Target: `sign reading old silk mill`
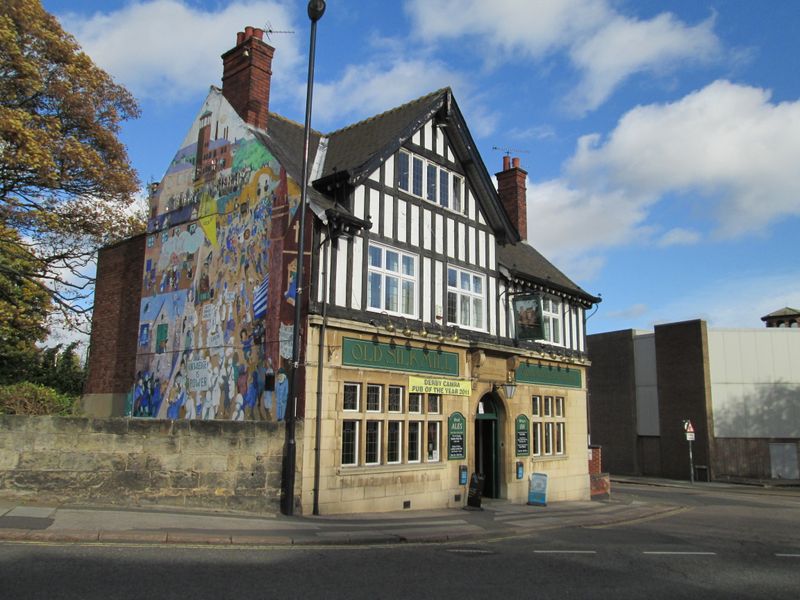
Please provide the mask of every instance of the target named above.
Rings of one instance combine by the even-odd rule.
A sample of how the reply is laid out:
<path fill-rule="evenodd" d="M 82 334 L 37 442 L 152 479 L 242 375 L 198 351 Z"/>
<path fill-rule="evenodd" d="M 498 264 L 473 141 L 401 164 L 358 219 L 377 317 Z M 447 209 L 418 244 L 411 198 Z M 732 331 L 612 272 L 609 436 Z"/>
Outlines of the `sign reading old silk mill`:
<path fill-rule="evenodd" d="M 366 367 L 381 369 L 454 376 L 458 376 L 459 372 L 458 353 L 401 345 L 381 343 L 347 338 L 343 338 L 342 353 L 342 364 L 351 366 Z"/>

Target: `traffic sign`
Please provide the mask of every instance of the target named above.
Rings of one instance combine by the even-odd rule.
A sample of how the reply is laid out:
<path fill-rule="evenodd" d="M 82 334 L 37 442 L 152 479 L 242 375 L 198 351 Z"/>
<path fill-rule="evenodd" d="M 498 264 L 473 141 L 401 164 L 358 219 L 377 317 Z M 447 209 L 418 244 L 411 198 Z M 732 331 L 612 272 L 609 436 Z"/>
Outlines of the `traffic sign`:
<path fill-rule="evenodd" d="M 686 435 L 686 440 L 689 441 L 694 441 L 695 439 L 695 433 L 693 432 L 688 432 L 687 430 Z"/>
<path fill-rule="evenodd" d="M 694 433 L 695 431 L 693 425 L 689 419 L 683 421 L 683 423 L 684 429 L 686 433 Z"/>

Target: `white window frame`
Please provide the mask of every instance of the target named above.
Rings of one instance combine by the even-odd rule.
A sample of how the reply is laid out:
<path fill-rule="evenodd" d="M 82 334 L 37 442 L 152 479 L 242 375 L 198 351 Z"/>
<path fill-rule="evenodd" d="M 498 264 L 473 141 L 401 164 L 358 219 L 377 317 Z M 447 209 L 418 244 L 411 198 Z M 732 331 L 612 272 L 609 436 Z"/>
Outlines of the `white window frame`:
<path fill-rule="evenodd" d="M 556 425 L 555 431 L 556 439 L 555 450 L 555 454 L 560 455 L 565 455 L 565 422 L 560 421 L 555 423 Z"/>
<path fill-rule="evenodd" d="M 558 418 L 564 418 L 564 405 L 565 399 L 561 396 L 554 396 L 554 416 Z"/>
<path fill-rule="evenodd" d="M 554 422 L 548 421 L 544 423 L 544 454 L 547 456 L 551 456 L 553 453 L 554 443 Z"/>
<path fill-rule="evenodd" d="M 542 330 L 544 335 L 543 340 L 552 344 L 561 346 L 564 345 L 562 326 L 562 300 L 547 296 L 542 298 L 542 319 L 543 325 Z"/>
<path fill-rule="evenodd" d="M 437 163 L 424 158 L 407 150 L 400 150 L 399 155 L 408 157 L 408 180 L 404 186 L 400 164 L 402 158 L 398 158 L 398 189 L 460 215 L 466 214 L 466 189 L 464 177 Z M 447 199 L 443 198 L 442 189 L 442 181 L 443 175 L 447 183 Z M 415 189 L 415 174 L 417 166 L 419 170 L 419 191 Z M 456 202 L 455 188 L 458 188 L 458 201 Z M 432 190 L 434 197 L 429 197 Z M 433 182 L 429 181 L 432 175 Z"/>
<path fill-rule="evenodd" d="M 429 414 L 433 414 L 437 415 L 442 414 L 442 394 L 427 394 L 426 412 Z M 435 398 L 435 409 L 431 411 L 431 403 Z"/>
<path fill-rule="evenodd" d="M 374 312 L 385 312 L 390 315 L 394 315 L 406 318 L 417 318 L 418 294 L 417 283 L 419 275 L 419 262 L 417 256 L 386 245 L 370 242 L 368 249 L 368 269 L 366 281 L 367 289 L 367 310 Z M 397 283 L 397 310 L 390 309 L 386 304 L 387 280 L 394 279 Z M 389 270 L 386 266 L 386 257 L 388 251 L 398 254 L 398 271 Z M 404 284 L 410 285 L 412 289 L 409 312 L 403 312 L 403 294 Z M 380 277 L 379 295 L 377 306 L 373 306 L 372 289 L 373 274 Z M 380 250 L 381 254 L 381 267 L 370 265 L 372 249 Z M 404 259 L 411 259 L 413 266 L 413 275 L 404 274 Z"/>
<path fill-rule="evenodd" d="M 404 409 L 404 403 L 405 389 L 403 386 L 395 385 L 389 385 L 387 395 L 387 412 L 395 414 L 398 413 L 402 413 Z M 391 401 L 392 392 L 396 390 L 399 394 L 399 408 L 394 410 L 391 407 Z"/>
<path fill-rule="evenodd" d="M 535 394 L 532 398 L 532 415 L 535 417 L 541 417 L 541 396 Z"/>
<path fill-rule="evenodd" d="M 436 463 L 441 462 L 441 421 L 428 421 L 426 429 L 426 462 L 431 463 Z M 435 447 L 431 448 L 430 443 L 430 434 L 432 429 L 436 430 L 436 434 L 434 437 Z"/>
<path fill-rule="evenodd" d="M 408 412 L 411 414 L 422 414 L 422 410 L 425 399 L 424 394 L 420 393 L 409 393 L 408 406 Z M 412 409 L 412 396 L 416 399 L 417 403 L 417 409 Z"/>
<path fill-rule="evenodd" d="M 408 463 L 413 464 L 420 463 L 422 459 L 422 443 L 423 437 L 426 433 L 425 426 L 424 428 L 425 422 L 423 421 L 413 420 L 415 421 L 409 421 L 408 428 L 408 460 L 407 458 Z M 417 437 L 416 444 L 412 444 L 412 440 L 410 439 L 411 431 L 416 425 L 417 433 Z M 412 446 L 416 448 L 417 459 L 412 459 L 410 458 Z"/>
<path fill-rule="evenodd" d="M 387 464 L 401 464 L 403 460 L 403 421 L 395 420 L 391 420 L 387 422 L 386 456 L 386 460 Z M 389 459 L 389 454 L 391 446 L 390 441 L 391 429 L 393 425 L 397 425 L 398 428 L 397 433 L 397 460 L 393 461 Z"/>
<path fill-rule="evenodd" d="M 345 382 L 344 387 L 342 401 L 342 410 L 345 412 L 360 412 L 360 395 L 361 385 L 357 383 L 353 383 Z M 356 408 L 347 408 L 346 403 L 346 396 L 348 387 L 355 388 L 356 392 Z"/>
<path fill-rule="evenodd" d="M 381 413 L 383 406 L 382 398 L 383 394 L 383 386 L 379 384 L 367 384 L 367 396 L 365 402 L 366 413 Z M 377 409 L 369 407 L 370 398 L 369 395 L 370 389 L 378 389 L 378 407 Z"/>
<path fill-rule="evenodd" d="M 544 400 L 543 415 L 545 417 L 553 417 L 553 396 L 544 396 Z"/>
<path fill-rule="evenodd" d="M 365 424 L 364 431 L 365 438 L 364 441 L 364 464 L 368 466 L 372 466 L 381 464 L 382 452 L 382 428 L 383 420 L 367 420 Z M 370 427 L 371 423 L 377 425 L 377 429 L 375 441 L 376 445 L 375 453 L 376 461 L 369 461 L 367 457 L 369 441 L 368 437 L 370 434 Z"/>
<path fill-rule="evenodd" d="M 448 324 L 477 331 L 486 331 L 486 291 L 486 278 L 483 274 L 453 266 L 447 265 L 447 287 L 446 316 Z M 467 299 L 470 315 L 468 324 L 462 321 L 462 299 Z M 456 320 L 451 320 L 450 307 L 450 297 L 452 293 L 456 298 L 455 314 Z M 480 324 L 475 324 L 476 306 L 476 301 L 480 301 Z M 461 288 L 462 278 L 465 274 L 468 278 L 470 289 Z M 481 292 L 472 292 L 476 279 L 480 281 Z M 450 278 L 451 272 L 455 273 L 456 286 L 451 285 Z"/>
<path fill-rule="evenodd" d="M 532 423 L 533 431 L 532 430 L 533 454 L 535 456 L 541 456 L 542 452 L 542 422 L 538 421 Z"/>
<path fill-rule="evenodd" d="M 358 466 L 359 462 L 359 442 L 360 420 L 348 419 L 342 421 L 343 425 L 342 434 L 342 451 L 340 457 L 342 466 Z M 344 428 L 347 423 L 352 423 L 355 425 L 354 438 L 354 445 L 353 454 L 354 462 L 348 463 L 344 463 Z"/>

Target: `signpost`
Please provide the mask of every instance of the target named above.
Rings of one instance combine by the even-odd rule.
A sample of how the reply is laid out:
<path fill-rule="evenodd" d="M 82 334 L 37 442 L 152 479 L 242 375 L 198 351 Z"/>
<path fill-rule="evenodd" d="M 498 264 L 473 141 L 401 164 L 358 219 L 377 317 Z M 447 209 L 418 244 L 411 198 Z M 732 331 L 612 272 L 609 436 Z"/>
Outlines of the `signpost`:
<path fill-rule="evenodd" d="M 683 421 L 683 426 L 685 433 L 689 446 L 690 479 L 690 481 L 693 485 L 694 481 L 694 469 L 693 462 L 692 443 L 695 438 L 695 433 L 694 428 L 690 420 L 687 419 Z"/>

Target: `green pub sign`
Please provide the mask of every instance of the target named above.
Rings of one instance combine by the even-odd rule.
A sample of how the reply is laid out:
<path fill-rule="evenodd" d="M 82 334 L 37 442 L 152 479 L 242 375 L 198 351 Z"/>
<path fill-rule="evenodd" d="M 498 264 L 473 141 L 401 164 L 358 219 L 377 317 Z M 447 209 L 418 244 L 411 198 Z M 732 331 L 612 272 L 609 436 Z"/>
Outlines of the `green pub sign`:
<path fill-rule="evenodd" d="M 448 460 L 452 460 L 465 459 L 465 449 L 464 445 L 466 429 L 466 421 L 463 415 L 459 412 L 453 412 L 448 419 Z"/>
<path fill-rule="evenodd" d="M 515 456 L 530 456 L 530 431 L 529 420 L 526 415 L 519 415 L 515 421 Z"/>
<path fill-rule="evenodd" d="M 389 344 L 348 338 L 344 338 L 342 349 L 342 365 L 376 368 L 380 369 L 455 376 L 459 375 L 458 353 L 412 347 L 408 345 Z"/>
<path fill-rule="evenodd" d="M 582 388 L 582 383 L 581 370 L 577 368 L 565 366 L 548 364 L 527 364 L 523 363 L 516 370 L 516 381 L 519 383 L 533 383 L 563 387 Z"/>

